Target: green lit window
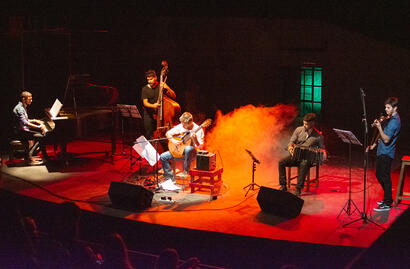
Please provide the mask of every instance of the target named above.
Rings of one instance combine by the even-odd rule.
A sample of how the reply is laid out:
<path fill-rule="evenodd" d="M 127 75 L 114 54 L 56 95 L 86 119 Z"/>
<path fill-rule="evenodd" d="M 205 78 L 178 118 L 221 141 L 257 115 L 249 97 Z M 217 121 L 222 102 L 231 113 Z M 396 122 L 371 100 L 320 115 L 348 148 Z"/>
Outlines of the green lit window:
<path fill-rule="evenodd" d="M 322 99 L 322 68 L 313 66 L 303 66 L 301 70 L 301 82 L 300 95 L 301 93 L 300 100 L 300 112 L 301 116 L 307 113 L 313 112 L 319 115 L 321 111 Z"/>

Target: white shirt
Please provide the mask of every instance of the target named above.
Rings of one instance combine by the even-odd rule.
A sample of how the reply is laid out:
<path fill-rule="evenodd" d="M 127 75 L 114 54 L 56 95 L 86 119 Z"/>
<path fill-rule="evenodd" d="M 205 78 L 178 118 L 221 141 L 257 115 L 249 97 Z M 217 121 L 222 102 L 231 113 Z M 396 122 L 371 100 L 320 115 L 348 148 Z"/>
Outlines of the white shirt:
<path fill-rule="evenodd" d="M 167 137 L 171 136 L 182 135 L 188 132 L 193 132 L 196 130 L 197 130 L 196 135 L 199 145 L 194 145 L 197 147 L 203 145 L 204 141 L 204 133 L 203 128 L 201 128 L 195 123 L 193 123 L 194 126 L 191 131 L 184 128 L 183 127 L 181 123 L 171 129 L 166 133 Z"/>

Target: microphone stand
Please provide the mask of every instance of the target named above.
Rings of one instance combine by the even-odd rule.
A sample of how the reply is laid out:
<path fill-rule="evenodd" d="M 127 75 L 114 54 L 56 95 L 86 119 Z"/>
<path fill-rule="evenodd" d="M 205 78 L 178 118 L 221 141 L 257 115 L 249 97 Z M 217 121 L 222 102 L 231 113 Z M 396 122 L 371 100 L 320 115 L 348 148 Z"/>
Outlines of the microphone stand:
<path fill-rule="evenodd" d="M 158 169 L 159 171 L 158 164 L 159 160 L 158 159 L 158 154 L 156 154 L 155 174 L 154 179 L 155 179 L 156 187 L 155 191 L 158 191 L 160 188 L 159 184 Z M 160 138 L 148 140 L 148 142 L 155 142 L 155 147 L 157 153 L 158 151 L 158 142 L 161 141 L 168 140 L 168 138 L 166 137 L 162 138 Z"/>
<path fill-rule="evenodd" d="M 345 227 L 358 221 L 363 220 L 363 224 L 372 223 L 381 228 L 384 230 L 386 230 L 384 227 L 369 219 L 366 213 L 366 179 L 368 160 L 368 149 L 367 151 L 368 143 L 368 128 L 366 112 L 365 101 L 365 95 L 364 90 L 360 87 L 361 98 L 363 109 L 363 116 L 362 121 L 364 124 L 364 145 L 363 143 L 364 149 L 364 162 L 363 166 L 364 168 L 363 183 L 364 181 L 363 188 L 364 188 L 363 193 L 363 211 L 358 210 L 361 216 L 361 217 L 346 224 L 342 225 L 342 227 Z"/>
<path fill-rule="evenodd" d="M 256 163 L 260 164 L 260 162 L 252 153 L 252 152 L 246 149 L 244 150 L 249 154 L 252 159 L 253 163 L 252 164 L 252 182 L 243 188 L 244 190 L 248 188 L 247 193 L 246 191 L 245 198 L 250 190 L 255 190 L 255 186 L 257 187 L 256 189 L 259 189 L 260 187 L 259 185 L 254 182 L 254 175 L 256 168 Z"/>

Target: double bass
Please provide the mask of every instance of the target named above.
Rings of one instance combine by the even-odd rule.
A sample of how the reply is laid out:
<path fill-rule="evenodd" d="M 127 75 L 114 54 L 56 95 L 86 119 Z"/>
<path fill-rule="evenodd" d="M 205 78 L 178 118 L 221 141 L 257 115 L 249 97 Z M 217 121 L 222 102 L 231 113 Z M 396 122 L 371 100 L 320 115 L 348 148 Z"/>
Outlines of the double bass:
<path fill-rule="evenodd" d="M 165 133 L 175 125 L 178 124 L 178 117 L 181 113 L 181 109 L 179 104 L 170 98 L 164 95 L 163 91 L 164 89 L 164 84 L 166 83 L 168 70 L 168 64 L 165 60 L 161 62 L 162 67 L 160 77 L 160 86 L 157 103 L 159 103 L 159 107 L 158 107 L 156 115 L 154 115 L 154 120 L 155 118 L 157 123 L 157 127 L 154 133 L 154 138 L 160 138 L 165 136 Z"/>

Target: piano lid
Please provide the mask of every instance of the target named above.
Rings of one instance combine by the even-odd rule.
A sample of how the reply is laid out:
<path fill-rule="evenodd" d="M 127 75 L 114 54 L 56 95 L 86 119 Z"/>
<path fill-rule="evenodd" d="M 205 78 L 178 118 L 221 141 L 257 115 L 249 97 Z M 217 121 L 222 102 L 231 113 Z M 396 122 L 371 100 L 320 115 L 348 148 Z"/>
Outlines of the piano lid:
<path fill-rule="evenodd" d="M 107 106 L 112 105 L 117 103 L 118 98 L 119 94 L 117 89 L 113 87 L 105 85 L 98 85 L 91 81 L 91 74 L 73 74 L 69 76 L 64 96 L 63 103 L 65 108 L 74 107 L 74 101 L 77 108 L 78 107 L 92 107 Z"/>

